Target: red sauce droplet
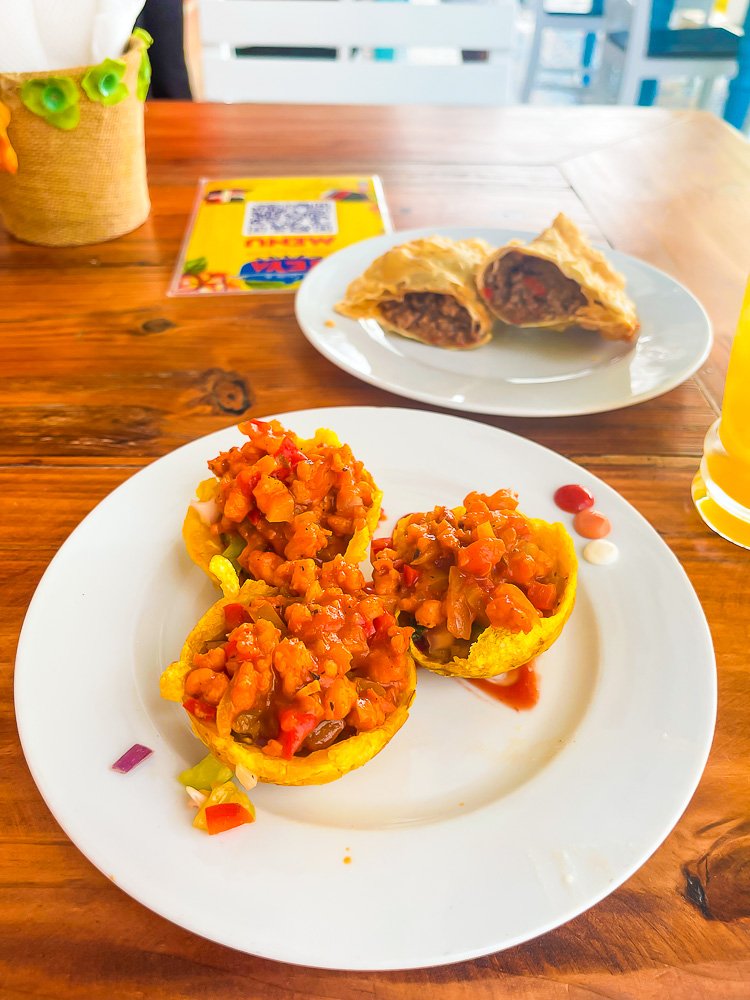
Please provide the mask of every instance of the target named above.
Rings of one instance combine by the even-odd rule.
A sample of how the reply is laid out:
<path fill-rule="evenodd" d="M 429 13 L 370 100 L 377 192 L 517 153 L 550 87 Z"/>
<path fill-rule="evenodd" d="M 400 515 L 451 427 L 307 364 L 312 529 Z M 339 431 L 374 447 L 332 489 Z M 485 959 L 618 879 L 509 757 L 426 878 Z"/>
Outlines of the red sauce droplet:
<path fill-rule="evenodd" d="M 584 510 L 576 514 L 573 521 L 573 526 L 577 533 L 585 538 L 594 539 L 598 539 L 606 537 L 611 532 L 611 524 L 609 520 L 605 515 L 598 511 L 590 510 Z"/>
<path fill-rule="evenodd" d="M 594 503 L 594 498 L 592 494 L 579 484 L 568 484 L 557 489 L 554 495 L 554 500 L 558 507 L 567 512 L 575 514 L 585 509 L 592 507 Z"/>
<path fill-rule="evenodd" d="M 515 682 L 509 685 L 504 685 L 485 679 L 473 679 L 468 682 L 480 690 L 517 711 L 531 709 L 536 705 L 539 699 L 539 684 L 537 675 L 532 662 L 519 667 L 517 671 L 518 676 Z"/>

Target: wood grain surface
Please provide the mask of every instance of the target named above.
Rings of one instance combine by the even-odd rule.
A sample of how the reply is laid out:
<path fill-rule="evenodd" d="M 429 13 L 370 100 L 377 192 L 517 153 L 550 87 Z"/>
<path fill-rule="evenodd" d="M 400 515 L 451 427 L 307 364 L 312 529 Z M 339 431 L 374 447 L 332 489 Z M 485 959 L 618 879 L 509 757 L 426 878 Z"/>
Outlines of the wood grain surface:
<path fill-rule="evenodd" d="M 422 990 L 438 1000 L 586 998 L 749 1000 L 750 994 L 750 699 L 748 555 L 706 531 L 691 504 L 689 490 L 705 431 L 719 409 L 730 342 L 750 261 L 750 147 L 728 126 L 707 114 L 631 108 L 524 109 L 460 111 L 423 108 L 309 108 L 155 104 L 147 106 L 147 138 L 153 213 L 143 228 L 113 243 L 58 251 L 22 245 L 0 235 L 2 282 L 0 380 L 0 586 L 0 1000 L 112 998 L 320 998 L 402 1000 Z M 716 646 L 719 686 L 718 724 L 709 763 L 695 796 L 675 829 L 650 860 L 618 890 L 582 916 L 534 941 L 470 963 L 405 973 L 353 974 L 297 968 L 241 954 L 193 936 L 138 905 L 96 870 L 65 837 L 34 788 L 20 749 L 12 708 L 12 663 L 24 611 L 50 559 L 81 518 L 132 472 L 185 442 L 251 415 L 315 406 L 364 404 L 419 406 L 366 385 L 330 365 L 308 345 L 295 323 L 290 295 L 169 300 L 165 294 L 199 177 L 328 172 L 379 172 L 397 228 L 464 223 L 539 229 L 563 209 L 594 238 L 641 257 L 678 278 L 704 302 L 714 324 L 717 343 L 698 376 L 657 400 L 600 416 L 547 420 L 485 418 L 572 457 L 616 488 L 647 517 L 681 560 L 705 609 Z"/>

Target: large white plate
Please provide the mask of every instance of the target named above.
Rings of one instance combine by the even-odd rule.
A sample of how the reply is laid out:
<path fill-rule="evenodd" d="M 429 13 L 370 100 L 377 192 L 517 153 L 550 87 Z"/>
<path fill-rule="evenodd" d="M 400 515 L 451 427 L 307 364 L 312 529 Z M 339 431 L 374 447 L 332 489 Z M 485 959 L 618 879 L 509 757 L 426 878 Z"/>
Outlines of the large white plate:
<path fill-rule="evenodd" d="M 708 356 L 712 340 L 711 324 L 701 304 L 673 278 L 643 262 L 606 248 L 606 255 L 627 280 L 628 291 L 636 304 L 643 328 L 635 346 L 605 341 L 595 332 L 580 330 L 561 332 L 497 327 L 491 343 L 476 350 L 453 351 L 422 344 L 384 331 L 375 321 L 353 321 L 334 312 L 334 305 L 342 299 L 349 283 L 390 246 L 436 233 L 434 228 L 395 232 L 354 244 L 324 259 L 303 281 L 296 297 L 296 317 L 306 337 L 328 360 L 361 380 L 406 397 L 462 411 L 513 416 L 548 417 L 586 414 L 612 410 L 642 402 L 673 389 L 696 371 Z M 479 237 L 498 247 L 513 239 L 529 240 L 533 234 L 504 229 L 440 227 L 440 234 L 454 238 Z"/>
<path fill-rule="evenodd" d="M 27 612 L 16 663 L 16 711 L 23 747 L 35 780 L 53 813 L 79 848 L 122 889 L 166 918 L 209 938 L 258 955 L 306 965 L 346 969 L 394 969 L 454 962 L 506 948 L 559 925 L 606 896 L 644 862 L 674 826 L 696 786 L 708 753 L 715 715 L 715 674 L 711 640 L 698 600 L 676 559 L 647 522 L 614 491 L 567 460 L 519 437 L 456 417 L 400 409 L 342 408 L 284 414 L 281 419 L 303 435 L 328 425 L 350 442 L 383 487 L 390 526 L 400 513 L 461 501 L 467 490 L 514 486 L 529 513 L 553 520 L 559 515 L 550 498 L 557 485 L 577 480 L 594 491 L 599 507 L 611 517 L 622 558 L 609 568 L 582 563 L 577 606 L 559 642 L 540 659 L 541 699 L 535 710 L 518 714 L 455 680 L 422 673 L 411 718 L 384 751 L 365 767 L 328 786 L 304 788 L 261 787 L 252 794 L 259 813 L 255 825 L 212 838 L 194 830 L 177 773 L 203 756 L 178 706 L 159 700 L 157 679 L 196 620 L 217 595 L 184 553 L 179 531 L 186 503 L 211 456 L 241 439 L 235 428 L 213 434 L 163 457 L 118 488 L 86 518 L 53 559 Z M 153 757 L 126 776 L 112 772 L 109 765 L 135 741 L 154 748 Z"/>

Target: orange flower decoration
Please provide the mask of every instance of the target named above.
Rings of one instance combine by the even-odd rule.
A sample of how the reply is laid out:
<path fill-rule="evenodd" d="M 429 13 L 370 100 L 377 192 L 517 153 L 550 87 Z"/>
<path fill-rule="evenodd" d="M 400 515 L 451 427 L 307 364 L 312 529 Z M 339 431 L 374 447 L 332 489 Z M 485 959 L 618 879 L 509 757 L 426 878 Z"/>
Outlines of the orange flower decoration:
<path fill-rule="evenodd" d="M 15 174 L 18 168 L 18 159 L 7 135 L 7 126 L 9 125 L 11 116 L 7 107 L 0 101 L 0 171 Z"/>

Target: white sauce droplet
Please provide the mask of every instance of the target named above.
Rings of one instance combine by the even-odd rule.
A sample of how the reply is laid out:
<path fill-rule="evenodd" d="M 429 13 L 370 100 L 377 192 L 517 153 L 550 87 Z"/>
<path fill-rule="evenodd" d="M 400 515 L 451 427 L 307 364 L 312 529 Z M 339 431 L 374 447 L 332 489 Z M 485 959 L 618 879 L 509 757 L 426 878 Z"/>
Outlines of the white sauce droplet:
<path fill-rule="evenodd" d="M 613 563 L 619 558 L 619 551 L 616 545 L 610 541 L 605 539 L 596 539 L 587 543 L 583 550 L 583 556 L 589 562 L 595 565 L 608 565 Z"/>

